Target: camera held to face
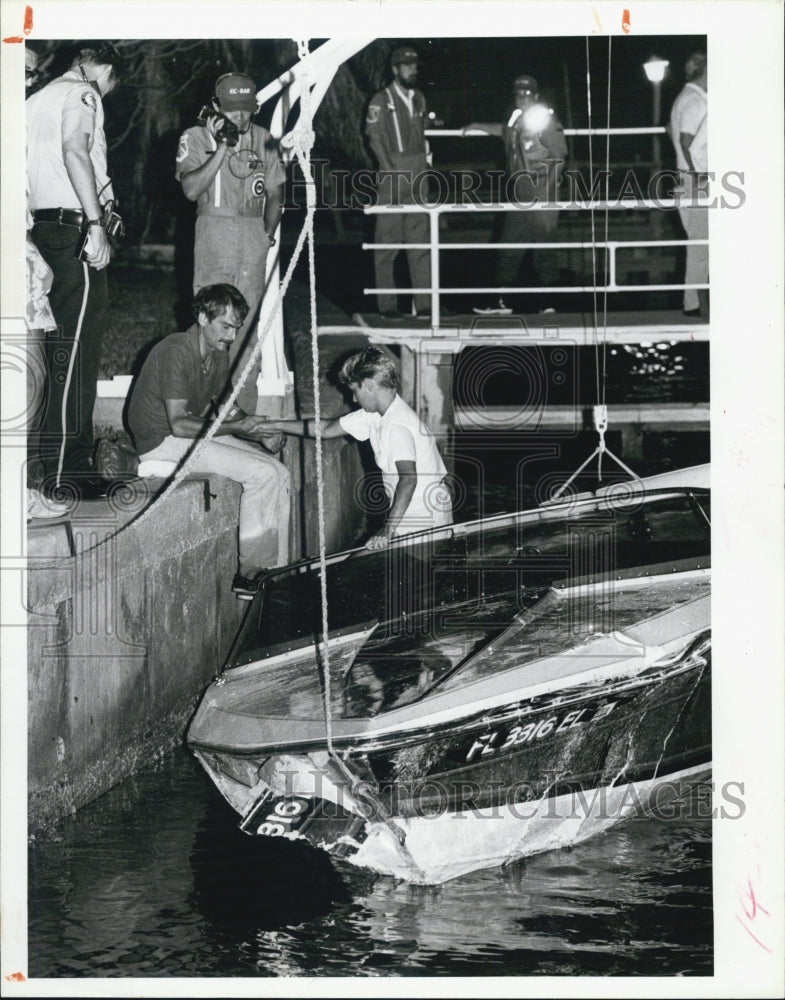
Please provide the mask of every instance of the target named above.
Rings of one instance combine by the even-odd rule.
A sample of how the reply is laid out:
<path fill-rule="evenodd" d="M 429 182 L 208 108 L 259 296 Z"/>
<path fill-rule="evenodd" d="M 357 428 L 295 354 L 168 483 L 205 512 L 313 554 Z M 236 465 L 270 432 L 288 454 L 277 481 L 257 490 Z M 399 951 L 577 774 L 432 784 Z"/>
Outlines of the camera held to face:
<path fill-rule="evenodd" d="M 224 143 L 230 147 L 236 146 L 239 141 L 239 129 L 231 120 L 221 113 L 208 106 L 203 106 L 197 117 L 197 122 L 199 125 L 206 126 L 210 120 L 217 120 L 217 124 L 215 130 L 215 137 L 218 142 Z"/>

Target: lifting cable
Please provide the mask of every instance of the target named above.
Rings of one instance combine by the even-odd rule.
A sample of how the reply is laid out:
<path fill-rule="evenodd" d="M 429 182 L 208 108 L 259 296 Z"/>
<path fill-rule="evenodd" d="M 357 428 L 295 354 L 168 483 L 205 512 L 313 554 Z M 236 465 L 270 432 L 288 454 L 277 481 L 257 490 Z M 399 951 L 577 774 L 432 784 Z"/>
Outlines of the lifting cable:
<path fill-rule="evenodd" d="M 596 456 L 598 480 L 602 483 L 602 458 L 605 453 L 636 481 L 639 477 L 606 446 L 605 438 L 608 422 L 606 399 L 607 371 L 607 307 L 609 279 L 609 191 L 610 169 L 610 125 L 612 65 L 612 35 L 608 39 L 605 167 L 604 264 L 602 351 L 600 351 L 600 339 L 598 311 L 596 249 L 595 210 L 593 202 L 594 180 L 591 70 L 589 36 L 585 38 L 589 148 L 589 164 L 591 236 L 593 283 L 593 304 L 596 404 L 593 408 L 594 427 L 600 437 L 597 447 L 592 453 L 553 495 L 551 499 L 557 500 Z"/>
<path fill-rule="evenodd" d="M 315 273 L 315 257 L 313 216 L 316 206 L 316 188 L 310 161 L 310 152 L 315 140 L 312 124 L 311 87 L 307 71 L 302 72 L 301 107 L 297 126 L 292 133 L 294 150 L 306 182 L 306 203 L 309 210 L 306 223 L 308 246 L 312 374 L 313 379 L 317 500 L 322 639 L 321 648 L 321 660 L 323 671 L 323 695 L 327 754 L 337 769 L 348 780 L 353 796 L 358 797 L 358 787 L 362 784 L 362 801 L 373 803 L 376 818 L 382 821 L 395 839 L 417 878 L 425 882 L 424 874 L 406 846 L 405 833 L 393 820 L 386 806 L 372 790 L 367 782 L 363 782 L 336 750 L 333 741 L 332 698 L 329 633 L 329 609 L 327 587 L 326 543 L 320 379 Z M 304 60 L 309 53 L 307 40 L 298 40 L 299 60 Z M 318 639 L 313 646 L 319 652 Z"/>

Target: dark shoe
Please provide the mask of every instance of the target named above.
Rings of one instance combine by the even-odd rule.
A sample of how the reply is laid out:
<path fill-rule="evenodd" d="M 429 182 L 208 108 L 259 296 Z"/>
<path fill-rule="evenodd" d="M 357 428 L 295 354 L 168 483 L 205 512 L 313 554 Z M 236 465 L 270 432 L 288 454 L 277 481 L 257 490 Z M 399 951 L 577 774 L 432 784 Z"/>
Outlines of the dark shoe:
<path fill-rule="evenodd" d="M 401 320 L 404 318 L 402 314 L 396 310 L 384 310 L 379 312 L 379 315 L 383 318 L 387 320 Z"/>
<path fill-rule="evenodd" d="M 41 493 L 48 498 L 58 502 L 72 504 L 78 501 L 88 501 L 107 497 L 112 489 L 113 483 L 103 477 L 88 473 L 69 473 L 61 476 L 59 484 L 54 476 L 47 477 L 41 485 Z"/>
<path fill-rule="evenodd" d="M 700 317 L 700 308 L 695 308 L 688 310 L 683 308 L 683 315 L 687 317 Z"/>
<path fill-rule="evenodd" d="M 488 316 L 504 316 L 511 315 L 513 311 L 512 308 L 507 306 L 502 298 L 500 297 L 493 302 L 485 306 L 474 307 L 472 311 L 477 315 Z"/>
<path fill-rule="evenodd" d="M 234 576 L 232 584 L 232 590 L 240 600 L 252 600 L 260 590 L 266 571 L 263 568 L 251 577 L 242 576 L 238 571 Z"/>
<path fill-rule="evenodd" d="M 91 500 L 104 498 L 109 495 L 114 485 L 112 481 L 99 476 L 91 476 L 81 480 L 77 480 L 77 484 L 79 491 L 81 500 Z"/>

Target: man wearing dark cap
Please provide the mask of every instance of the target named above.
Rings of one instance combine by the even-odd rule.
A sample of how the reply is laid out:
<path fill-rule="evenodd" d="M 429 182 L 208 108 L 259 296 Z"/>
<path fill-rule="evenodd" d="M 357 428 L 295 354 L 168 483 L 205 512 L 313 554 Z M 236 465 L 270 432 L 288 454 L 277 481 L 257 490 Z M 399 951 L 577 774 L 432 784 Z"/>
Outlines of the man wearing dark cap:
<path fill-rule="evenodd" d="M 421 177 L 427 169 L 427 147 L 424 131 L 426 112 L 425 97 L 415 86 L 418 68 L 418 53 L 410 45 L 395 48 L 391 57 L 393 78 L 389 85 L 374 95 L 367 110 L 366 132 L 370 146 L 378 162 L 377 205 L 415 205 L 427 195 L 427 184 Z M 375 243 L 429 243 L 428 217 L 425 213 L 398 213 L 391 211 L 376 215 Z M 430 288 L 430 262 L 428 249 L 406 249 L 412 288 Z M 375 281 L 378 288 L 395 289 L 394 265 L 399 249 L 375 249 Z M 378 308 L 382 316 L 391 319 L 400 318 L 396 292 L 378 293 Z M 422 292 L 413 294 L 417 315 L 429 316 L 430 294 Z"/>
<path fill-rule="evenodd" d="M 207 115 L 205 124 L 189 128 L 180 136 L 175 173 L 187 198 L 198 203 L 194 251 L 194 293 L 204 286 L 219 283 L 234 285 L 251 306 L 244 324 L 230 350 L 229 359 L 232 381 L 236 383 L 256 343 L 255 332 L 256 321 L 265 290 L 267 257 L 282 215 L 284 172 L 277 143 L 266 129 L 250 122 L 257 109 L 255 82 L 244 73 L 226 73 L 216 80 L 212 105 L 215 114 Z M 257 361 L 236 401 L 244 412 L 255 415 L 257 406 L 257 380 L 260 366 Z"/>
<path fill-rule="evenodd" d="M 501 243 L 535 243 L 552 241 L 558 222 L 558 211 L 531 209 L 524 206 L 555 202 L 567 152 L 562 124 L 549 108 L 539 102 L 537 81 L 534 77 L 524 74 L 516 78 L 513 85 L 514 105 L 507 116 L 504 124 L 472 124 L 463 131 L 482 130 L 502 138 L 505 145 L 507 169 L 507 196 L 518 208 L 505 213 L 501 237 Z M 522 263 L 527 263 L 527 279 L 532 286 L 539 284 L 532 250 L 506 248 L 499 252 L 494 283 L 502 288 L 517 285 Z M 495 296 L 491 302 L 474 308 L 474 312 L 483 315 L 505 315 L 513 312 L 502 297 Z"/>
<path fill-rule="evenodd" d="M 105 496 L 110 484 L 97 475 L 93 466 L 93 412 L 108 296 L 106 272 L 111 250 L 104 222 L 105 210 L 115 201 L 108 173 L 103 100 L 114 88 L 123 63 L 119 51 L 109 42 L 86 42 L 79 48 L 68 71 L 31 96 L 26 103 L 28 197 L 33 219 L 31 238 L 53 275 L 49 298 L 57 329 L 49 332 L 46 345 L 49 399 L 42 427 L 41 452 L 45 475 L 42 488 L 48 495 L 89 499 Z M 84 252 L 78 257 L 80 244 L 84 243 Z"/>

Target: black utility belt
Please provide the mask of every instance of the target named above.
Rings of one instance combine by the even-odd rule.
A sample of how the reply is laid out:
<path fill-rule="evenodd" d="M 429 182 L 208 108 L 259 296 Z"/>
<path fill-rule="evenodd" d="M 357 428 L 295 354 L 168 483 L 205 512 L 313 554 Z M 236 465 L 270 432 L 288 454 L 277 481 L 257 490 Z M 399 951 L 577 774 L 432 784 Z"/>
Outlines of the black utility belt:
<path fill-rule="evenodd" d="M 34 222 L 51 222 L 59 224 L 81 228 L 87 218 L 84 211 L 60 208 L 37 210 L 32 213 Z"/>

